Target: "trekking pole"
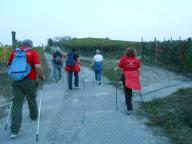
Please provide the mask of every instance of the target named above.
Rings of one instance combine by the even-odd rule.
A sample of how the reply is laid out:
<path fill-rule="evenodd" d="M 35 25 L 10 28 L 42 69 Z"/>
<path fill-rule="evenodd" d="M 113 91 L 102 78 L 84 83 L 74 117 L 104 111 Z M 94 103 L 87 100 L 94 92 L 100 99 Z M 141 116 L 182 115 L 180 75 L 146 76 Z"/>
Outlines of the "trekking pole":
<path fill-rule="evenodd" d="M 38 142 L 39 138 L 39 131 L 40 123 L 41 109 L 42 100 L 43 92 L 43 81 L 42 79 L 41 88 L 41 90 L 40 94 L 41 92 L 40 97 L 39 103 L 38 116 L 38 120 L 37 127 L 36 138 L 36 142 Z"/>
<path fill-rule="evenodd" d="M 63 76 L 62 74 L 63 78 L 63 84 L 65 81 L 65 72 L 64 67 L 62 67 L 63 71 Z"/>
<path fill-rule="evenodd" d="M 54 81 L 54 74 L 53 69 L 54 71 L 53 65 L 52 63 L 51 68 L 51 80 Z"/>
<path fill-rule="evenodd" d="M 7 127 L 8 125 L 11 112 L 12 104 L 13 103 L 12 100 L 9 108 L 9 109 L 7 118 L 4 129 L 7 130 Z"/>
<path fill-rule="evenodd" d="M 118 99 L 117 86 L 117 71 L 116 73 L 117 67 L 115 67 L 115 81 L 116 93 L 116 109 L 118 112 Z"/>
<path fill-rule="evenodd" d="M 83 65 L 81 63 L 81 74 L 83 86 L 84 92 L 85 90 L 85 83 L 83 75 Z"/>
<path fill-rule="evenodd" d="M 143 105 L 144 106 L 145 106 L 144 102 L 143 97 L 140 91 L 139 90 L 139 94 L 141 98 Z"/>

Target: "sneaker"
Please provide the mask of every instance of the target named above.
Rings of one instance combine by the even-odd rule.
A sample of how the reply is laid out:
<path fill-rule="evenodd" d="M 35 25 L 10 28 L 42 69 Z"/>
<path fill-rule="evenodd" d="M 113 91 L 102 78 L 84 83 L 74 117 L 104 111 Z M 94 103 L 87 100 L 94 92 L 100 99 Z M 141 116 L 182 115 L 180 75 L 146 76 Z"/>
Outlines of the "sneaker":
<path fill-rule="evenodd" d="M 35 118 L 31 118 L 32 121 L 37 121 L 38 118 L 37 117 Z"/>
<path fill-rule="evenodd" d="M 78 89 L 81 87 L 78 86 L 74 88 Z"/>
<path fill-rule="evenodd" d="M 72 90 L 70 89 L 66 90 L 69 92 L 72 92 Z"/>
<path fill-rule="evenodd" d="M 10 137 L 11 139 L 15 139 L 16 137 L 20 135 L 21 131 L 16 132 L 18 133 L 11 133 Z"/>
<path fill-rule="evenodd" d="M 133 113 L 133 109 L 131 110 L 127 110 L 127 114 L 129 114 Z"/>

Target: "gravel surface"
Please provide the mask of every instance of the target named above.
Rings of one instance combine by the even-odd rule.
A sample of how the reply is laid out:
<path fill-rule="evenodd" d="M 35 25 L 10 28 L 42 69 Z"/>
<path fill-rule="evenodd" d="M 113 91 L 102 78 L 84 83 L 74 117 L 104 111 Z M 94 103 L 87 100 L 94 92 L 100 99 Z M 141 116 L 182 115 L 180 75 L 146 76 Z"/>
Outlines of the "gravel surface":
<path fill-rule="evenodd" d="M 152 129 L 148 128 L 141 119 L 139 120 L 134 113 L 130 115 L 126 115 L 123 93 L 120 89 L 118 93 L 119 112 L 115 110 L 115 88 L 111 85 L 104 84 L 100 86 L 95 84 L 93 89 L 93 74 L 88 68 L 84 68 L 80 74 L 80 89 L 76 89 L 72 92 L 67 92 L 66 75 L 64 81 L 57 83 L 45 83 L 43 91 L 42 111 L 39 138 L 39 144 L 161 144 L 165 144 L 169 142 L 165 137 L 161 136 L 155 135 Z M 0 144 L 34 144 L 36 136 L 36 128 L 37 122 L 31 122 L 28 116 L 28 112 L 27 103 L 25 103 L 23 109 L 23 118 L 22 133 L 16 140 L 11 140 L 9 137 L 10 132 L 3 130 L 5 118 L 0 119 L 1 128 L 0 133 Z M 188 86 L 188 82 L 183 82 L 179 75 L 179 80 L 175 81 L 178 76 L 169 77 L 165 84 L 170 85 L 174 85 L 167 88 L 163 88 L 160 90 L 157 89 L 165 85 L 164 81 L 157 76 L 160 74 L 156 74 L 152 69 L 148 77 L 142 79 L 146 81 L 144 89 L 142 92 L 144 95 L 144 99 L 152 99 L 155 92 L 159 95 L 166 95 L 165 89 L 178 88 L 180 82 Z M 147 84 L 151 80 L 155 81 L 154 88 L 153 85 Z M 140 100 L 137 93 L 135 93 L 135 100 Z M 85 83 L 85 90 L 83 86 L 83 79 Z M 148 72 L 144 72 L 143 76 L 147 75 Z M 170 80 L 176 82 L 170 84 Z M 157 75 L 155 79 L 152 74 L 153 74 Z M 151 95 L 150 91 L 155 91 Z M 154 80 L 158 78 L 158 82 Z M 51 57 L 47 56 L 48 60 Z M 143 69 L 146 71 L 147 67 Z M 174 90 L 173 89 L 168 91 L 174 91 Z M 166 78 L 166 76 L 162 78 Z"/>

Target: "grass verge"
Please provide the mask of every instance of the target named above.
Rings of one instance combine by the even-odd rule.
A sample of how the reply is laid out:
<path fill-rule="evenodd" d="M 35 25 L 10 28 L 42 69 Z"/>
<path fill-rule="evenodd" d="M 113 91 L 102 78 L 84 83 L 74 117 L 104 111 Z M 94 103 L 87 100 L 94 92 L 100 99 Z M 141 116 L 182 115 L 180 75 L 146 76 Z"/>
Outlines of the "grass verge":
<path fill-rule="evenodd" d="M 104 60 L 103 65 L 103 75 L 108 79 L 111 81 L 115 81 L 115 76 L 114 69 L 116 65 L 117 67 L 117 63 L 115 61 L 109 60 Z M 90 69 L 92 69 L 92 61 L 87 59 L 85 60 L 86 59 L 81 59 L 82 64 Z M 120 70 L 118 73 L 118 76 L 117 77 L 119 81 L 121 74 Z"/>
<path fill-rule="evenodd" d="M 176 92 L 173 94 L 163 99 L 160 99 L 145 103 L 145 112 L 142 104 L 140 104 L 141 110 L 140 108 L 140 113 L 144 116 L 148 116 L 150 120 L 147 124 L 150 126 L 157 126 L 163 129 L 163 131 L 169 136 L 173 144 L 191 144 L 192 142 L 192 88 L 188 89 L 181 89 Z"/>

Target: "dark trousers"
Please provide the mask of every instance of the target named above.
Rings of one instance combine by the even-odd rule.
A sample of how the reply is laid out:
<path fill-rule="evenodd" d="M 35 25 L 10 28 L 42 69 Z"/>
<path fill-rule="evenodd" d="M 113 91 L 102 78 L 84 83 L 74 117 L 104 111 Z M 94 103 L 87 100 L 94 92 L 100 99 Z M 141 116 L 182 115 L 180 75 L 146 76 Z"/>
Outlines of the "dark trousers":
<path fill-rule="evenodd" d="M 68 82 L 69 90 L 72 90 L 73 86 L 72 87 L 73 83 L 72 80 L 73 82 L 73 73 L 75 78 L 74 80 L 75 86 L 75 87 L 79 87 L 79 76 L 77 72 L 68 72 Z"/>
<path fill-rule="evenodd" d="M 11 132 L 13 133 L 17 133 L 19 130 L 21 126 L 22 120 L 22 109 L 23 103 L 25 96 L 26 96 L 28 104 L 29 110 L 29 115 L 31 119 L 36 119 L 38 115 L 38 112 L 36 98 L 36 94 L 37 82 L 35 81 L 30 80 L 27 78 L 24 79 L 20 81 L 13 81 L 12 84 L 13 90 L 13 94 L 14 98 L 13 99 L 13 103 L 11 111 Z"/>
<path fill-rule="evenodd" d="M 127 110 L 132 110 L 133 109 L 132 102 L 132 89 L 126 87 L 125 82 L 125 78 L 123 79 L 122 80 L 124 88 L 125 97 L 125 101 L 127 108 Z"/>
<path fill-rule="evenodd" d="M 95 70 L 95 80 L 97 81 L 101 81 L 102 73 L 102 71 L 100 70 Z"/>

